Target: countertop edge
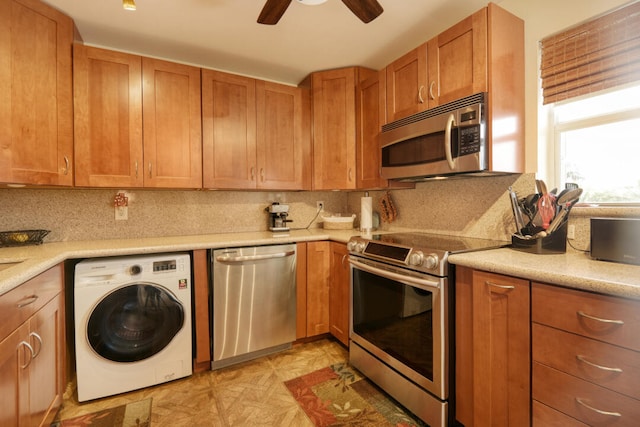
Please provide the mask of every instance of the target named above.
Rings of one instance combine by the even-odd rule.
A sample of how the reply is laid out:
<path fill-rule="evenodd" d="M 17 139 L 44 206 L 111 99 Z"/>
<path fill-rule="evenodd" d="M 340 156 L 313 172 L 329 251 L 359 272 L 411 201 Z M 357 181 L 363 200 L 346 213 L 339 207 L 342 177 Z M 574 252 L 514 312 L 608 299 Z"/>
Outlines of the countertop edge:
<path fill-rule="evenodd" d="M 527 253 L 508 248 L 502 248 L 485 251 L 454 254 L 448 258 L 451 264 L 522 278 L 528 280 L 610 295 L 634 299 L 640 299 L 640 266 L 593 260 L 588 254 L 580 253 L 552 254 L 540 255 Z"/>

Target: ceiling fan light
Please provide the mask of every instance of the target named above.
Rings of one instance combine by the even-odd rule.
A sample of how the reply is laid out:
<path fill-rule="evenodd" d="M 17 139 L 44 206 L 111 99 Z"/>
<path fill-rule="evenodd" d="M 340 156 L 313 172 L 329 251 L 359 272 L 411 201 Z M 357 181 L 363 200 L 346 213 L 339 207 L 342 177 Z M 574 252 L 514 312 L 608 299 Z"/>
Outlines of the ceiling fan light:
<path fill-rule="evenodd" d="M 307 5 L 318 5 L 326 2 L 328 0 L 296 0 L 300 3 Z"/>
<path fill-rule="evenodd" d="M 123 8 L 126 10 L 136 10 L 136 7 L 135 0 L 123 0 Z"/>

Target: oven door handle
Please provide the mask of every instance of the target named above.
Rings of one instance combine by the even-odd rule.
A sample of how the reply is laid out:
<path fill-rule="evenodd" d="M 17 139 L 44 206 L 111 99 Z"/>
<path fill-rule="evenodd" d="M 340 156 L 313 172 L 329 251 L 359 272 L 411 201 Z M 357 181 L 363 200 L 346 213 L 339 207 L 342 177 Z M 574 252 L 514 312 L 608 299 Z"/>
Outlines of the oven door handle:
<path fill-rule="evenodd" d="M 355 268 L 386 278 L 414 286 L 436 289 L 440 290 L 440 283 L 436 281 L 427 280 L 414 277 L 385 270 L 366 264 L 354 259 L 349 259 L 349 263 Z"/>

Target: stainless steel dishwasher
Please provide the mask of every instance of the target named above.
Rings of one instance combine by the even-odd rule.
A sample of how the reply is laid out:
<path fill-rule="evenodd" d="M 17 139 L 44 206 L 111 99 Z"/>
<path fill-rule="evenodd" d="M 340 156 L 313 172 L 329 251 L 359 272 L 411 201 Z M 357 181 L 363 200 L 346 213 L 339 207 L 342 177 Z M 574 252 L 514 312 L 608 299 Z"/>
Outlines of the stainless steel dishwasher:
<path fill-rule="evenodd" d="M 212 329 L 213 352 L 212 369 L 216 369 L 289 348 L 296 337 L 296 244 L 277 245 L 220 249 L 212 251 Z"/>

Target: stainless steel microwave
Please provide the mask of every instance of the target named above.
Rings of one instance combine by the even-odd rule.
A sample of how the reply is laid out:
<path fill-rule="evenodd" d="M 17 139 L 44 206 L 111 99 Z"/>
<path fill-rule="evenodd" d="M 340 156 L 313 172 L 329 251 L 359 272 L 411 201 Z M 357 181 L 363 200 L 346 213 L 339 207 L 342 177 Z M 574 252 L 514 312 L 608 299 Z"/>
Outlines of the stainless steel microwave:
<path fill-rule="evenodd" d="M 488 155 L 486 123 L 486 93 L 481 93 L 427 110 L 382 126 L 382 131 L 380 136 L 382 153 L 381 174 L 386 179 L 413 181 L 434 177 L 486 171 L 488 167 Z"/>

